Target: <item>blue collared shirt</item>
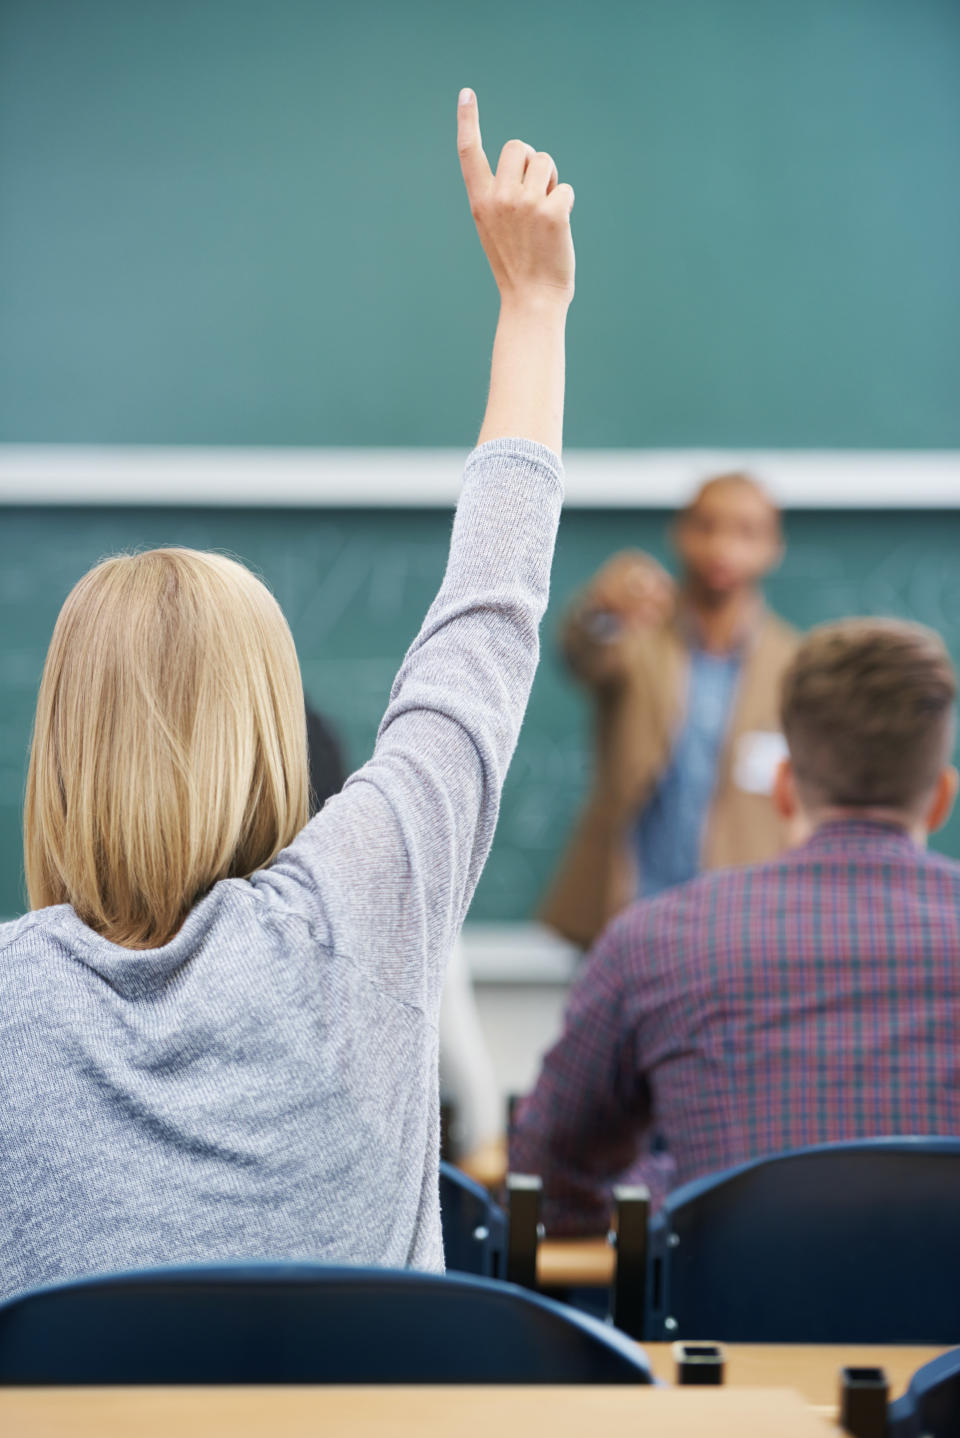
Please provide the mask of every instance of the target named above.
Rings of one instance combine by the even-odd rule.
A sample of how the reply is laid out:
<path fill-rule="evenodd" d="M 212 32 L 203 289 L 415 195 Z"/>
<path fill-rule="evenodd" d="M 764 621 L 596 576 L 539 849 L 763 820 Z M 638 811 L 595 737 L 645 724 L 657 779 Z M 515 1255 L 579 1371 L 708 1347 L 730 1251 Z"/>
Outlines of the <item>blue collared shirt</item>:
<path fill-rule="evenodd" d="M 699 872 L 703 831 L 716 783 L 718 757 L 726 734 L 742 664 L 741 651 L 720 655 L 691 647 L 686 715 L 663 776 L 638 819 L 635 830 L 635 849 L 639 870 L 638 896 L 649 897 L 692 878 Z"/>

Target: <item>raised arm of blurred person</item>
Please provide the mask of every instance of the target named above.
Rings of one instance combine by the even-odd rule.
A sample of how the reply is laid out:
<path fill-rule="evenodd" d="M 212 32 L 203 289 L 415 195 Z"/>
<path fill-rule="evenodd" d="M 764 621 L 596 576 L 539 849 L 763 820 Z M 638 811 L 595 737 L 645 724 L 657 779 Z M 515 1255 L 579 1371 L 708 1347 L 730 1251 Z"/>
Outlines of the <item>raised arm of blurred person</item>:
<path fill-rule="evenodd" d="M 638 636 L 663 625 L 673 614 L 676 603 L 676 586 L 671 576 L 656 560 L 641 551 L 620 551 L 604 564 L 591 581 L 576 597 L 566 613 L 561 633 L 561 643 L 564 655 L 573 673 L 589 687 L 599 689 L 615 684 L 624 676 L 632 661 Z"/>

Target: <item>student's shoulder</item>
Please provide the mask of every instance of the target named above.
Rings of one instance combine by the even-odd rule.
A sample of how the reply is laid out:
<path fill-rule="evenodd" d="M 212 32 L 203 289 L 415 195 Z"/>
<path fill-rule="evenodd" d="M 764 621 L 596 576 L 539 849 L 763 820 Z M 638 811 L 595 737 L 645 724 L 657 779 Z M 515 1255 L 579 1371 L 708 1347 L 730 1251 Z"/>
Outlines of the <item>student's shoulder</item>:
<path fill-rule="evenodd" d="M 648 899 L 640 899 L 621 912 L 611 923 L 604 937 L 624 958 L 639 958 L 646 968 L 659 957 L 674 966 L 680 959 L 689 958 L 691 937 L 708 935 L 719 914 L 728 912 L 759 875 L 775 865 L 757 865 L 750 868 L 710 871 Z"/>
<path fill-rule="evenodd" d="M 64 913 L 70 907 L 64 904 L 29 911 L 18 918 L 0 923 L 0 952 L 8 953 L 40 943 L 57 928 Z"/>
<path fill-rule="evenodd" d="M 951 887 L 960 897 L 960 861 L 944 854 L 930 849 L 917 849 L 916 861 L 919 868 L 937 877 L 940 882 L 944 882 Z"/>
<path fill-rule="evenodd" d="M 20 917 L 0 924 L 0 994 L 22 993 L 24 983 L 35 984 L 44 969 L 44 962 L 61 949 L 63 940 L 59 937 L 65 913 L 70 912 L 69 905 L 63 904 L 28 912 Z"/>

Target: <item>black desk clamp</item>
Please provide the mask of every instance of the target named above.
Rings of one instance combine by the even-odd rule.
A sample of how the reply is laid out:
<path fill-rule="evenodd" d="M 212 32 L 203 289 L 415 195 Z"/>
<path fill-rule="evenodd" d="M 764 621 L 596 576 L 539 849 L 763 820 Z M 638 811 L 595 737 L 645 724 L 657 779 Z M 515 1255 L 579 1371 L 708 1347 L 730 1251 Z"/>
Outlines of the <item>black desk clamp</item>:
<path fill-rule="evenodd" d="M 539 1242 L 544 1233 L 540 1218 L 542 1191 L 542 1180 L 536 1175 L 508 1174 L 506 1183 L 507 1195 L 507 1226 L 506 1281 L 531 1289 L 537 1289 L 537 1257 Z"/>
<path fill-rule="evenodd" d="M 614 1187 L 615 1212 L 614 1225 L 608 1234 L 608 1241 L 616 1250 L 616 1260 L 611 1290 L 610 1316 L 614 1325 L 629 1336 L 639 1340 L 644 1338 L 647 1276 L 648 1238 L 650 1191 L 643 1185 L 629 1186 L 623 1185 Z"/>
<path fill-rule="evenodd" d="M 877 1367 L 845 1367 L 840 1370 L 840 1427 L 853 1438 L 884 1438 L 887 1428 L 888 1381 L 884 1369 Z"/>

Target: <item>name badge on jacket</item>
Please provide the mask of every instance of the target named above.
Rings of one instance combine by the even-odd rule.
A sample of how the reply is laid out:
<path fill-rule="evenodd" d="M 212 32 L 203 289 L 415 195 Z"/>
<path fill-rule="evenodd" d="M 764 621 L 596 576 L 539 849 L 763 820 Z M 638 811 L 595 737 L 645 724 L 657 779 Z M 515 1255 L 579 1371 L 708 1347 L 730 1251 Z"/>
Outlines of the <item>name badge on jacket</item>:
<path fill-rule="evenodd" d="M 733 772 L 734 784 L 743 792 L 760 795 L 771 795 L 778 765 L 788 754 L 786 742 L 781 732 L 758 730 L 745 732 L 739 738 L 734 751 Z"/>

